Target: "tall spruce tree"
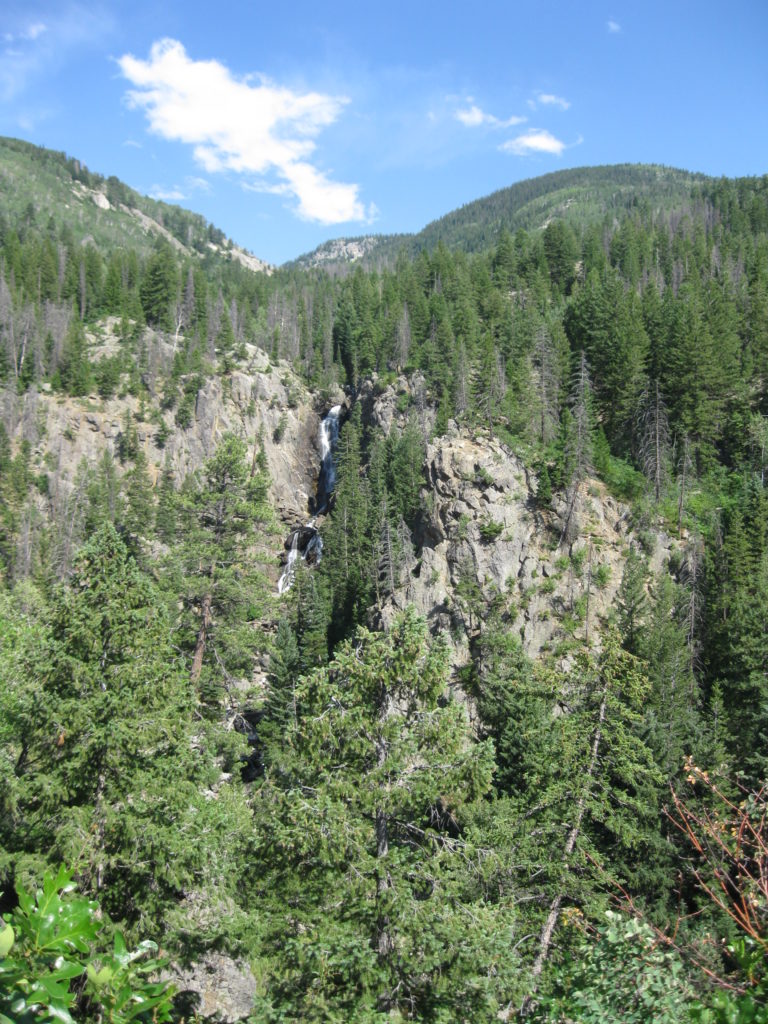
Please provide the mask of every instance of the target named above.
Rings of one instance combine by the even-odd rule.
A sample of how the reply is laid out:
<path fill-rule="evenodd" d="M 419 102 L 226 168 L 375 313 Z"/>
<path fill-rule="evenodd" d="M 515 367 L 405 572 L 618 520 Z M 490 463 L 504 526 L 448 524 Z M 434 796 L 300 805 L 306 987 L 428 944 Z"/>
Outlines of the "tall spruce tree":
<path fill-rule="evenodd" d="M 168 616 L 159 592 L 139 568 L 110 523 L 101 526 L 76 558 L 68 585 L 55 592 L 47 627 L 26 630 L 18 657 L 1 670 L 15 704 L 10 728 L 3 737 L 4 764 L 12 760 L 12 805 L 0 824 L 0 844 L 17 870 L 63 862 L 74 866 L 84 892 L 101 895 L 103 906 L 112 916 L 154 931 L 189 887 L 224 884 L 232 869 L 222 867 L 224 835 L 233 839 L 241 829 L 228 815 L 232 805 L 226 798 L 218 808 L 209 807 L 201 789 L 212 784 L 219 774 L 213 751 L 199 731 L 189 676 L 173 644 Z M 212 877 L 209 868 L 217 862 L 222 878 Z"/>
<path fill-rule="evenodd" d="M 407 612 L 386 635 L 359 628 L 353 639 L 341 645 L 330 664 L 295 683 L 295 714 L 287 715 L 282 754 L 278 765 L 267 765 L 265 781 L 254 796 L 254 811 L 260 834 L 257 890 L 264 922 L 259 953 L 270 965 L 263 1019 L 374 1021 L 383 1012 L 434 1022 L 452 1019 L 479 1021 L 493 1017 L 505 986 L 511 983 L 513 910 L 485 890 L 477 837 L 462 832 L 463 805 L 489 790 L 493 762 L 491 744 L 472 742 L 465 707 L 443 698 L 447 675 L 446 647 L 429 640 L 425 623 Z"/>
<path fill-rule="evenodd" d="M 227 434 L 204 466 L 201 480 L 179 495 L 178 519 L 180 530 L 178 543 L 170 553 L 171 584 L 183 598 L 185 612 L 182 623 L 183 645 L 191 654 L 190 675 L 206 703 L 212 702 L 212 709 L 233 677 L 249 676 L 254 652 L 262 640 L 250 624 L 268 591 L 256 548 L 257 534 L 270 524 L 272 515 L 267 503 L 267 476 L 262 469 L 251 473 L 245 441 Z"/>

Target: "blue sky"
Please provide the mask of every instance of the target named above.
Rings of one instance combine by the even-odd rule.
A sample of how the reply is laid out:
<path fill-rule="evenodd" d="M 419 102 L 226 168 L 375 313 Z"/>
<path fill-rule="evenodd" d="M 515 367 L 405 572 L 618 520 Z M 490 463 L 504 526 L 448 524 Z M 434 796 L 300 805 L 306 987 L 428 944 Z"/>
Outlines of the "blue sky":
<path fill-rule="evenodd" d="M 0 13 L 0 133 L 65 151 L 104 175 L 114 174 L 136 189 L 200 212 L 240 244 L 272 263 L 281 263 L 334 236 L 416 231 L 437 216 L 513 182 L 566 167 L 624 162 L 654 162 L 717 175 L 768 174 L 768 0 L 613 2 L 453 2 L 289 3 L 180 0 L 76 3 L 5 0 Z"/>

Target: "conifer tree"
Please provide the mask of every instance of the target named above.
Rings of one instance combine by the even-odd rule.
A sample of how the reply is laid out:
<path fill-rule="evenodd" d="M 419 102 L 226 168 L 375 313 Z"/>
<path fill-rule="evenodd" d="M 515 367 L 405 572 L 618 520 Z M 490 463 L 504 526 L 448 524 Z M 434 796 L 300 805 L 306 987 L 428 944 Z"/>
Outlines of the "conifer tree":
<path fill-rule="evenodd" d="M 149 475 L 147 458 L 143 450 L 139 449 L 134 459 L 133 467 L 125 474 L 123 481 L 123 489 L 126 501 L 123 522 L 128 531 L 137 537 L 147 537 L 154 520 L 154 500 L 152 483 Z"/>
<path fill-rule="evenodd" d="M 147 323 L 162 329 L 171 329 L 172 308 L 177 292 L 177 270 L 173 253 L 168 242 L 161 241 L 148 262 L 141 281 L 140 294 L 143 313 Z"/>
<path fill-rule="evenodd" d="M 631 545 L 624 567 L 621 583 L 617 594 L 618 624 L 624 648 L 632 654 L 639 655 L 643 633 L 648 612 L 648 600 L 646 592 L 646 581 L 648 572 L 646 562 L 638 552 L 635 546 Z"/>
<path fill-rule="evenodd" d="M 650 751 L 637 734 L 649 685 L 636 658 L 621 648 L 616 632 L 608 632 L 603 638 L 603 649 L 598 656 L 581 655 L 570 684 L 546 671 L 541 680 L 565 706 L 559 720 L 559 748 L 555 758 L 550 747 L 540 761 L 529 769 L 529 779 L 534 785 L 535 814 L 552 829 L 547 855 L 550 890 L 547 912 L 541 924 L 537 951 L 531 972 L 534 987 L 547 961 L 562 909 L 572 900 L 582 904 L 594 898 L 593 866 L 601 864 L 605 842 L 612 847 L 614 864 L 623 853 L 635 853 L 652 837 L 657 812 L 654 801 L 662 778 Z"/>
<path fill-rule="evenodd" d="M 699 700 L 698 689 L 692 669 L 685 629 L 681 621 L 684 611 L 685 595 L 668 574 L 664 573 L 657 579 L 653 593 L 653 604 L 645 624 L 641 620 L 636 652 L 642 657 L 651 688 L 646 713 L 646 739 L 653 752 L 657 763 L 668 780 L 677 777 L 683 766 L 684 758 L 693 752 L 697 744 L 699 717 Z"/>
<path fill-rule="evenodd" d="M 570 399 L 570 418 L 566 421 L 569 428 L 564 438 L 564 474 L 566 486 L 566 509 L 560 542 L 571 544 L 578 534 L 578 504 L 582 485 L 593 470 L 593 428 L 592 391 L 589 368 L 584 351 L 581 351 L 572 381 Z"/>
<path fill-rule="evenodd" d="M 366 1020 L 378 1013 L 400 1013 L 423 1020 L 457 1019 L 481 1020 L 494 1013 L 509 974 L 512 918 L 507 908 L 483 897 L 481 877 L 473 875 L 473 841 L 461 832 L 464 805 L 489 789 L 492 760 L 490 743 L 471 743 L 465 709 L 455 702 L 440 702 L 446 679 L 445 647 L 428 640 L 426 625 L 407 612 L 386 635 L 361 629 L 338 649 L 332 663 L 296 683 L 296 718 L 287 725 L 278 772 L 271 764 L 253 803 L 257 822 L 263 823 L 258 888 L 266 921 L 259 952 L 271 963 L 267 1002 L 271 1016 L 286 1014 L 311 1022 L 339 1018 Z M 293 909 L 286 920 L 283 900 L 288 898 Z"/>
<path fill-rule="evenodd" d="M 201 736 L 193 753 L 191 740 L 196 708 L 187 674 L 172 644 L 170 626 L 160 595 L 140 570 L 110 523 L 101 527 L 77 557 L 69 583 L 54 594 L 49 626 L 29 634 L 5 683 L 18 699 L 5 754 L 14 757 L 14 804 L 0 824 L 0 844 L 17 863 L 65 862 L 74 865 L 86 893 L 101 893 L 105 910 L 129 922 L 158 924 L 187 886 L 202 883 L 211 856 L 220 857 L 212 823 L 223 807 L 210 814 L 200 790 L 217 776 L 212 753 Z"/>
<path fill-rule="evenodd" d="M 245 442 L 232 435 L 225 435 L 212 457 L 205 463 L 201 482 L 180 495 L 179 514 L 180 532 L 179 543 L 171 555 L 171 569 L 176 578 L 174 583 L 184 600 L 185 645 L 191 649 L 191 680 L 203 690 L 207 702 L 213 699 L 234 673 L 247 674 L 260 637 L 247 625 L 265 590 L 263 578 L 254 550 L 257 528 L 263 530 L 272 520 L 266 501 L 267 478 L 263 472 L 250 473 Z"/>

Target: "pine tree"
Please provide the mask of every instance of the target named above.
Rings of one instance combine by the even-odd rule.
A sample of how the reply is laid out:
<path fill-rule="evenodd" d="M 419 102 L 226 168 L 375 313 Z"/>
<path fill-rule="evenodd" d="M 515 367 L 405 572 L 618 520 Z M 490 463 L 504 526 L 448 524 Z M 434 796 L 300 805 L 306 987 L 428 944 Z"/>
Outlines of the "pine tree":
<path fill-rule="evenodd" d="M 123 479 L 123 490 L 126 501 L 123 522 L 129 532 L 138 537 L 147 537 L 154 520 L 154 499 L 152 483 L 148 469 L 148 461 L 143 450 L 139 449 L 134 458 L 134 463 Z"/>
<path fill-rule="evenodd" d="M 234 673 L 245 674 L 249 672 L 259 637 L 248 624 L 266 592 L 265 582 L 254 553 L 257 528 L 263 530 L 272 520 L 266 501 L 267 479 L 263 473 L 250 474 L 245 442 L 232 435 L 225 435 L 212 457 L 205 464 L 201 483 L 180 494 L 179 511 L 180 536 L 178 545 L 170 554 L 171 567 L 184 602 L 184 641 L 191 649 L 191 679 L 204 693 L 206 703 L 214 702 Z"/>
<path fill-rule="evenodd" d="M 174 484 L 172 471 L 166 466 L 162 473 L 158 489 L 158 497 L 155 509 L 155 531 L 162 542 L 168 544 L 173 542 L 176 538 L 177 516 L 177 496 Z"/>
<path fill-rule="evenodd" d="M 266 921 L 260 953 L 271 966 L 267 1001 L 271 1013 L 309 1021 L 340 1019 L 368 1020 L 378 1013 L 401 1013 L 423 1020 L 492 1018 L 504 985 L 510 983 L 511 914 L 504 906 L 486 898 L 480 874 L 473 867 L 473 842 L 461 830 L 464 805 L 489 789 L 492 760 L 490 743 L 472 743 L 464 706 L 440 700 L 446 681 L 445 647 L 429 641 L 425 624 L 407 612 L 386 635 L 361 629 L 339 648 L 332 663 L 296 683 L 296 719 L 287 725 L 278 772 L 268 764 L 266 778 L 254 800 L 256 820 L 264 823 L 258 889 Z M 284 899 L 293 907 L 286 919 Z"/>
<path fill-rule="evenodd" d="M 566 487 L 566 509 L 560 541 L 570 544 L 578 537 L 578 504 L 582 485 L 593 470 L 593 432 L 592 391 L 589 369 L 585 354 L 582 350 L 573 376 L 569 401 L 570 417 L 566 422 L 570 428 L 564 438 L 564 475 Z"/>
<path fill-rule="evenodd" d="M 215 835 L 214 820 L 225 808 L 208 810 L 200 790 L 218 775 L 211 752 L 200 735 L 193 753 L 191 739 L 195 721 L 195 702 L 187 673 L 172 643 L 169 620 L 159 593 L 137 566 L 111 524 L 102 526 L 76 558 L 69 584 L 54 594 L 48 625 L 28 634 L 11 677 L 5 679 L 18 699 L 11 735 L 6 741 L 14 755 L 14 801 L 11 813 L 0 822 L 0 845 L 19 863 L 63 862 L 75 865 L 83 889 L 90 894 L 101 892 L 104 908 L 115 917 L 156 928 L 187 887 L 201 884 L 224 850 L 220 845 L 233 822 Z"/>
<path fill-rule="evenodd" d="M 172 305 L 175 301 L 177 290 L 177 269 L 173 252 L 168 243 L 160 242 L 154 254 L 149 259 L 141 281 L 140 296 L 144 316 L 148 324 L 166 330 L 172 329 Z"/>
<path fill-rule="evenodd" d="M 633 655 L 639 655 L 648 609 L 648 600 L 646 592 L 646 583 L 648 572 L 645 560 L 637 551 L 636 547 L 632 545 L 625 563 L 621 583 L 617 594 L 618 622 L 623 647 Z"/>
<path fill-rule="evenodd" d="M 562 909 L 572 901 L 582 905 L 595 897 L 596 882 L 592 871 L 603 861 L 603 848 L 611 846 L 613 864 L 628 856 L 631 861 L 652 835 L 657 813 L 655 804 L 661 777 L 650 751 L 637 734 L 649 686 L 637 660 L 621 648 L 617 634 L 609 631 L 604 635 L 602 652 L 595 658 L 582 653 L 570 681 L 546 673 L 541 681 L 564 706 L 559 717 L 558 749 L 554 757 L 551 742 L 543 758 L 529 769 L 529 779 L 534 788 L 535 816 L 552 829 L 545 851 L 550 894 L 531 974 L 534 988 L 548 959 Z"/>
<path fill-rule="evenodd" d="M 699 702 L 698 687 L 692 669 L 685 628 L 682 621 L 685 605 L 685 595 L 668 574 L 664 573 L 657 579 L 653 593 L 653 604 L 644 629 L 641 622 L 637 653 L 642 657 L 651 687 L 646 714 L 646 739 L 654 753 L 656 761 L 668 780 L 675 778 L 682 769 L 685 757 L 693 752 L 699 731 Z"/>

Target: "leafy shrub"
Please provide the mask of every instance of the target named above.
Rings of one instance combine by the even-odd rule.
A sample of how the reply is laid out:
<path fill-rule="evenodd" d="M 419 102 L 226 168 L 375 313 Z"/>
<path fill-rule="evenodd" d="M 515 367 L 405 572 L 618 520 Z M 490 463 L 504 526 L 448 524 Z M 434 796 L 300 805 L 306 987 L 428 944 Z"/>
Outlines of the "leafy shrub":
<path fill-rule="evenodd" d="M 282 414 L 278 422 L 273 431 L 272 438 L 274 443 L 280 443 L 284 437 L 287 426 L 287 418 L 286 414 Z"/>
<path fill-rule="evenodd" d="M 586 556 L 586 548 L 581 548 L 572 550 L 570 558 L 573 572 L 575 576 L 580 577 L 584 570 L 584 564 Z"/>
<path fill-rule="evenodd" d="M 481 486 L 485 487 L 493 485 L 494 479 L 491 473 L 483 466 L 477 466 L 475 473 L 475 481 Z"/>
<path fill-rule="evenodd" d="M 606 913 L 607 924 L 599 929 L 596 941 L 584 938 L 555 971 L 550 995 L 542 998 L 533 1019 L 542 1022 L 578 1021 L 583 1024 L 677 1024 L 687 1019 L 687 1009 L 691 994 L 684 977 L 683 964 L 677 955 L 660 944 L 653 930 L 644 922 L 610 911 Z"/>
<path fill-rule="evenodd" d="M 479 532 L 484 542 L 493 542 L 500 536 L 504 528 L 505 524 L 490 520 L 480 525 Z"/>
<path fill-rule="evenodd" d="M 607 563 L 601 563 L 597 568 L 593 574 L 593 579 L 595 584 L 598 589 L 604 589 L 607 585 L 611 576 L 611 566 Z"/>
<path fill-rule="evenodd" d="M 73 895 L 76 887 L 68 870 L 61 867 L 56 875 L 46 871 L 42 887 L 33 894 L 17 882 L 18 906 L 4 923 L 0 918 L 0 1024 L 36 1024 L 53 1021 L 63 1024 L 74 1024 L 71 1012 L 79 998 L 86 1000 L 97 1019 L 114 1024 L 154 1024 L 169 1021 L 172 992 L 167 983 L 150 980 L 165 964 L 154 957 L 157 945 L 145 940 L 134 950 L 129 951 L 121 934 L 116 932 L 111 949 L 101 942 L 98 935 L 104 924 L 97 902 Z M 80 997 L 72 990 L 74 981 L 83 993 Z"/>
<path fill-rule="evenodd" d="M 194 399 L 191 394 L 185 393 L 180 403 L 176 412 L 175 419 L 176 423 L 180 428 L 185 429 L 189 427 L 193 419 L 194 403 Z"/>

